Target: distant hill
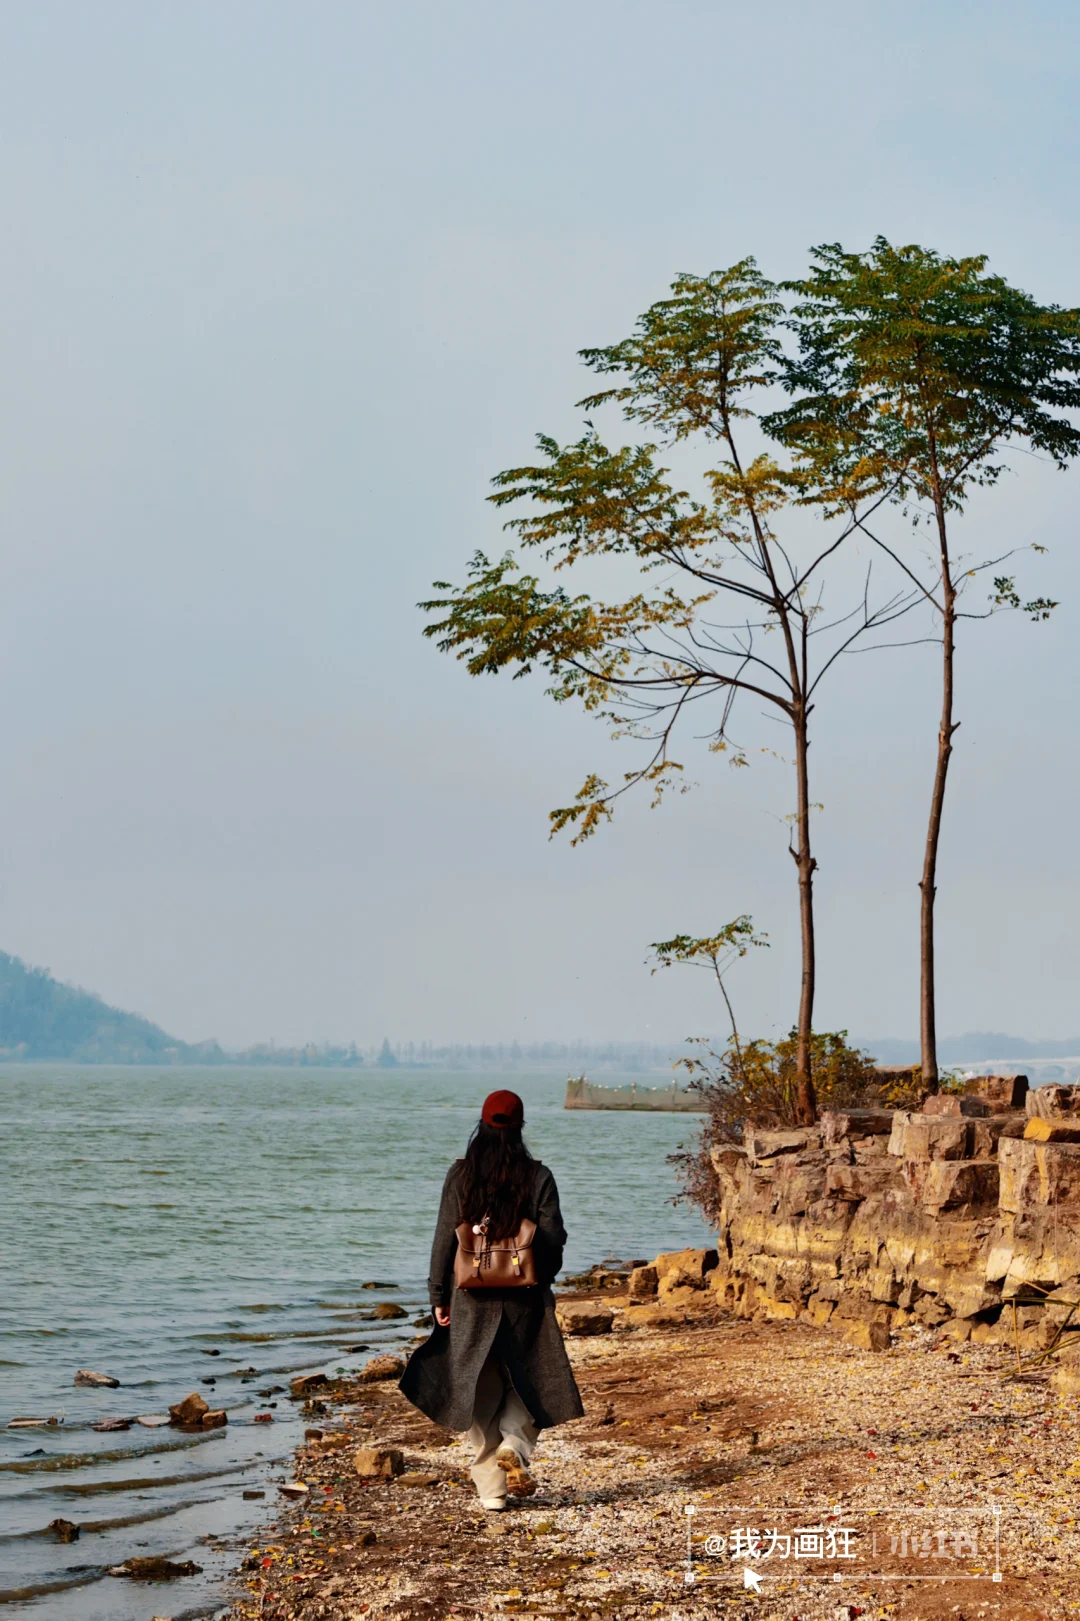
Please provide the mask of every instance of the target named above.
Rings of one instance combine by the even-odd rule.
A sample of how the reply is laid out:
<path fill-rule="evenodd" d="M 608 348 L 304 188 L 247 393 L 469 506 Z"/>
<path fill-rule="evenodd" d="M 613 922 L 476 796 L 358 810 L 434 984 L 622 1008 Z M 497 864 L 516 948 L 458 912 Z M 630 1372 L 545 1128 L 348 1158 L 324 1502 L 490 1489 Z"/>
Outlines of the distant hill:
<path fill-rule="evenodd" d="M 83 1062 L 130 1063 L 222 1062 L 223 1055 L 215 1042 L 196 1045 L 184 1043 L 141 1016 L 113 1008 L 96 995 L 57 981 L 47 970 L 29 966 L 16 957 L 0 951 L 0 1060 L 64 1059 Z"/>
<path fill-rule="evenodd" d="M 188 1065 L 232 1065 L 302 1067 L 356 1067 L 365 1061 L 354 1043 L 342 1048 L 325 1043 L 294 1047 L 260 1044 L 241 1052 L 226 1053 L 215 1040 L 187 1044 L 143 1017 L 111 1006 L 95 994 L 56 980 L 48 970 L 31 966 L 14 956 L 0 951 L 0 1063 L 44 1060 L 107 1064 Z"/>
<path fill-rule="evenodd" d="M 939 1064 L 950 1064 L 1005 1059 L 1049 1059 L 1063 1057 L 1080 1057 L 1080 1036 L 1061 1040 L 1030 1039 L 1001 1033 L 985 1032 L 973 1032 L 962 1035 L 940 1038 L 937 1045 Z M 918 1062 L 920 1053 L 918 1041 L 898 1038 L 883 1038 L 876 1040 L 861 1040 L 856 1044 L 871 1051 L 880 1063 L 898 1065 Z"/>

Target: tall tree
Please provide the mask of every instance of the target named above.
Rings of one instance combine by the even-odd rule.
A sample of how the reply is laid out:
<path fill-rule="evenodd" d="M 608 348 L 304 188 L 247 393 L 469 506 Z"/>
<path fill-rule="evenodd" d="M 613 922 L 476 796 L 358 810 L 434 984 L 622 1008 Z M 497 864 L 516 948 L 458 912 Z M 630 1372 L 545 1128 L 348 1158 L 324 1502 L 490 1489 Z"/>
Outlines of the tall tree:
<path fill-rule="evenodd" d="M 766 427 L 791 448 L 810 481 L 804 496 L 853 519 L 897 564 L 939 619 L 942 654 L 942 694 L 936 757 L 921 878 L 921 1055 L 924 1086 L 937 1090 L 934 924 L 939 840 L 956 718 L 954 687 L 957 623 L 1013 608 L 1043 620 L 1056 604 L 1042 597 L 1022 602 L 1012 575 L 995 575 L 988 608 L 964 612 L 960 605 L 964 588 L 1008 558 L 959 559 L 952 528 L 974 489 L 997 482 L 1010 446 L 1026 446 L 1063 468 L 1080 450 L 1080 432 L 1063 413 L 1080 408 L 1080 311 L 1042 304 L 986 270 L 987 257 L 947 258 L 915 245 L 896 248 L 881 236 L 867 253 L 851 253 L 834 244 L 815 249 L 809 277 L 786 286 L 799 297 L 793 321 L 799 337 L 799 358 L 786 369 L 785 384 L 797 397 L 790 408 L 771 417 Z M 910 548 L 894 548 L 871 526 L 866 509 L 881 494 L 902 505 L 915 526 L 928 525 L 933 542 L 929 575 Z"/>
<path fill-rule="evenodd" d="M 757 422 L 781 361 L 778 333 L 784 305 L 750 258 L 703 277 L 680 275 L 667 298 L 649 307 L 625 342 L 581 353 L 596 373 L 621 376 L 620 383 L 579 403 L 588 411 L 615 402 L 629 421 L 651 425 L 670 444 L 696 436 L 720 450 L 721 460 L 704 474 L 704 498 L 696 499 L 669 481 L 652 442 L 610 450 L 589 420 L 583 437 L 565 446 L 541 435 L 542 461 L 498 474 L 491 499 L 499 508 L 527 500 L 529 511 L 505 525 L 558 572 L 584 562 L 605 563 L 616 583 L 635 564 L 638 585 L 628 597 L 606 600 L 546 588 L 508 553 L 497 562 L 475 553 L 464 586 L 435 583 L 442 595 L 420 605 L 437 617 L 424 631 L 477 675 L 514 667 L 518 677 L 539 666 L 552 678 L 548 691 L 558 701 L 576 700 L 611 724 L 615 734 L 647 741 L 646 761 L 614 788 L 592 773 L 570 805 L 551 811 L 552 830 L 574 829 L 574 843 L 593 834 L 621 794 L 640 782 L 652 785 L 655 805 L 684 769 L 670 751 L 677 725 L 707 702 L 713 709 L 702 729 L 711 749 L 746 765 L 746 751 L 731 735 L 733 704 L 742 696 L 764 705 L 792 729 L 795 800 L 788 844 L 797 872 L 802 963 L 797 1028 L 798 1115 L 809 1123 L 817 1114 L 811 1066 L 815 955 L 808 728 L 818 683 L 832 662 L 864 632 L 906 610 L 912 595 L 901 591 L 872 611 L 865 589 L 852 613 L 827 621 L 820 589 L 826 562 L 856 525 L 845 513 L 817 546 L 808 549 L 806 518 L 783 544 L 776 525 L 805 481 L 762 451 L 749 459 L 737 429 Z M 827 640 L 816 661 L 810 651 L 821 635 Z"/>

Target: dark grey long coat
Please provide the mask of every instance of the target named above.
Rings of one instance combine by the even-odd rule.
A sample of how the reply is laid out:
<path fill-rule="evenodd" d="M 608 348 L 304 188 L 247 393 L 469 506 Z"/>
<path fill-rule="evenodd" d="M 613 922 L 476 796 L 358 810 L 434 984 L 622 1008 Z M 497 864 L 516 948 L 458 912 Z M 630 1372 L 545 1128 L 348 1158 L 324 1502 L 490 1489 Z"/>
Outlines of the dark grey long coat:
<path fill-rule="evenodd" d="M 523 1212 L 538 1224 L 533 1246 L 539 1284 L 534 1287 L 462 1290 L 452 1283 L 459 1211 L 458 1190 L 463 1160 L 454 1162 L 444 1182 L 431 1257 L 429 1291 L 432 1306 L 450 1306 L 450 1328 L 434 1327 L 428 1339 L 414 1350 L 398 1386 L 410 1401 L 434 1421 L 450 1429 L 465 1430 L 471 1426 L 477 1377 L 491 1349 L 507 1366 L 515 1388 L 540 1429 L 582 1416 L 583 1408 L 556 1319 L 551 1285 L 561 1266 L 566 1237 L 554 1177 L 548 1168 L 537 1161 L 532 1189 Z"/>

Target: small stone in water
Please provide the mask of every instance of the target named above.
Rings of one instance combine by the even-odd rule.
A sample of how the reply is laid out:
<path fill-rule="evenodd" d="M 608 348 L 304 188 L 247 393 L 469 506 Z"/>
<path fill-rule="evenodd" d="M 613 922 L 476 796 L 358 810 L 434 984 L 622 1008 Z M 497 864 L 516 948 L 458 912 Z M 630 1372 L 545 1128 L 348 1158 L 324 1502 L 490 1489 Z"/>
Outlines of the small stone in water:
<path fill-rule="evenodd" d="M 307 1375 L 298 1375 L 291 1380 L 290 1386 L 291 1394 L 295 1397 L 302 1397 L 314 1390 L 324 1387 L 329 1383 L 325 1374 L 309 1374 Z"/>
<path fill-rule="evenodd" d="M 179 1563 L 160 1557 L 130 1557 L 122 1565 L 109 1568 L 109 1575 L 149 1581 L 166 1580 L 201 1573 L 201 1568 L 192 1561 Z"/>
<path fill-rule="evenodd" d="M 74 1386 L 87 1386 L 97 1388 L 118 1388 L 121 1382 L 113 1377 L 90 1370 L 82 1369 L 77 1371 L 74 1380 Z"/>
<path fill-rule="evenodd" d="M 308 1488 L 306 1484 L 299 1482 L 287 1482 L 279 1485 L 279 1492 L 283 1495 L 290 1498 L 300 1498 L 308 1494 Z"/>
<path fill-rule="evenodd" d="M 252 1501 L 265 1499 L 265 1491 L 257 1489 L 250 1489 L 244 1490 L 242 1495 L 244 1500 Z"/>
<path fill-rule="evenodd" d="M 208 1412 L 208 1405 L 199 1393 L 192 1393 L 179 1403 L 171 1405 L 169 1409 L 170 1417 L 173 1422 L 179 1425 L 201 1424 L 203 1416 Z"/>
<path fill-rule="evenodd" d="M 131 1426 L 130 1418 L 115 1417 L 102 1420 L 94 1424 L 91 1428 L 96 1432 L 115 1432 L 128 1430 Z"/>
<path fill-rule="evenodd" d="M 78 1525 L 62 1518 L 58 1518 L 50 1522 L 47 1529 L 54 1534 L 57 1540 L 62 1543 L 72 1543 L 80 1537 L 80 1529 Z"/>

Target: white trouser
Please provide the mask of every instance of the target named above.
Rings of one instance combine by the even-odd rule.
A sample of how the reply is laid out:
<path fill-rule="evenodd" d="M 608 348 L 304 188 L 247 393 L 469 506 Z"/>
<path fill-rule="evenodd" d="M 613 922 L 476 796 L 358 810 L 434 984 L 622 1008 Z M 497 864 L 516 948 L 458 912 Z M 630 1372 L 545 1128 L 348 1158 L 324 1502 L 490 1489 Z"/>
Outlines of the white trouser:
<path fill-rule="evenodd" d="M 505 1366 L 494 1355 L 488 1354 L 478 1377 L 474 1401 L 472 1424 L 466 1436 L 475 1452 L 470 1472 L 481 1498 L 504 1498 L 506 1494 L 506 1474 L 495 1461 L 495 1455 L 501 1446 L 509 1445 L 526 1465 L 531 1456 L 538 1432 L 530 1414 L 514 1387 Z"/>

